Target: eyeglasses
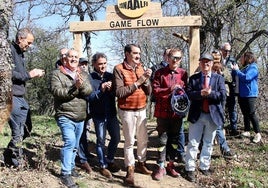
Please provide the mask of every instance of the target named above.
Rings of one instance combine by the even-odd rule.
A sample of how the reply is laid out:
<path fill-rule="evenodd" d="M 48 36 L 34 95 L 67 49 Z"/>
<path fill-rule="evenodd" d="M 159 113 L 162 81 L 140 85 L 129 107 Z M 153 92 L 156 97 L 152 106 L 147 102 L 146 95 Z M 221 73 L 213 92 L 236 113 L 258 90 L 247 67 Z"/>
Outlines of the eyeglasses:
<path fill-rule="evenodd" d="M 178 61 L 182 59 L 182 57 L 172 56 L 170 56 L 170 59 L 174 61 Z"/>
<path fill-rule="evenodd" d="M 232 51 L 230 50 L 223 50 L 224 52 L 229 53 Z"/>

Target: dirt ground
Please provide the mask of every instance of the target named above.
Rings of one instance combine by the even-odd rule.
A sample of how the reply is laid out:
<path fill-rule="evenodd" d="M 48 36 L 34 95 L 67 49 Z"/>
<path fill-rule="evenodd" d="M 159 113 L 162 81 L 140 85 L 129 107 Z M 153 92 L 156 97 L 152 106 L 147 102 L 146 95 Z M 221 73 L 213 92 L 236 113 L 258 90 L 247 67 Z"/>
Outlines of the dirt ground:
<path fill-rule="evenodd" d="M 34 188 L 41 187 L 60 188 L 64 187 L 59 180 L 60 166 L 60 149 L 62 142 L 60 139 L 56 138 L 57 142 L 52 148 L 48 148 L 52 146 L 48 142 L 45 149 L 39 148 L 37 140 L 36 146 L 29 146 L 25 152 L 27 154 L 28 164 L 24 169 L 15 169 L 4 167 L 0 167 L 0 188 L 12 187 L 16 188 L 21 187 Z M 91 144 L 90 149 L 95 157 L 90 160 L 90 164 L 94 170 L 90 175 L 78 168 L 77 169 L 81 176 L 81 177 L 73 179 L 83 188 L 116 188 L 125 187 L 123 181 L 126 174 L 123 161 L 123 147 L 124 141 L 121 133 L 121 140 L 116 155 L 116 163 L 120 166 L 121 170 L 113 175 L 113 179 L 108 179 L 100 175 L 99 171 L 97 158 L 95 154 L 95 147 L 93 143 Z M 170 176 L 166 175 L 162 181 L 154 181 L 151 176 L 135 173 L 135 187 L 146 188 L 156 188 L 179 187 L 184 187 L 188 188 L 197 187 L 197 185 L 189 182 L 182 177 L 174 178 Z M 155 123 L 148 123 L 149 142 L 147 156 L 147 165 L 152 170 L 157 170 L 156 162 L 157 152 L 154 146 L 157 137 L 157 133 L 155 130 Z M 176 167 L 178 171 L 183 171 L 183 165 L 175 163 Z M 36 156 L 35 153 L 38 151 L 45 151 L 44 155 L 40 154 Z M 94 140 L 94 130 L 91 130 L 91 139 Z M 108 141 L 109 137 L 107 137 Z"/>
<path fill-rule="evenodd" d="M 252 138 L 234 138 L 227 135 L 227 141 L 230 148 L 237 154 L 236 158 L 229 160 L 225 160 L 221 155 L 218 144 L 214 146 L 211 164 L 211 168 L 215 170 L 211 176 L 204 176 L 197 169 L 197 183 L 195 184 L 189 182 L 183 178 L 183 173 L 184 165 L 175 163 L 177 171 L 180 172 L 182 176 L 175 178 L 166 175 L 162 181 L 154 181 L 151 176 L 135 173 L 135 187 L 144 188 L 167 188 L 172 187 L 176 188 L 183 187 L 187 188 L 204 187 L 226 187 L 230 188 L 245 187 L 267 187 L 267 176 L 261 174 L 266 174 L 268 167 L 267 143 L 268 135 L 268 130 L 264 128 L 262 132 L 262 142 L 256 144 L 252 142 Z M 10 168 L 0 165 L 0 188 L 52 188 L 61 188 L 66 187 L 61 184 L 59 177 L 60 171 L 60 150 L 63 143 L 60 132 L 54 132 L 50 134 L 47 129 L 47 136 L 33 132 L 30 138 L 26 138 L 26 146 L 24 150 L 27 160 L 23 169 L 16 169 Z M 80 188 L 118 188 L 125 187 L 123 183 L 126 172 L 124 167 L 123 148 L 124 140 L 121 133 L 121 140 L 116 155 L 116 162 L 122 170 L 113 174 L 113 179 L 107 179 L 100 175 L 97 158 L 95 152 L 95 133 L 93 128 L 90 132 L 90 139 L 91 143 L 89 149 L 94 156 L 90 161 L 93 171 L 90 175 L 78 168 L 77 169 L 81 176 L 73 179 L 78 183 Z M 156 121 L 147 123 L 148 127 L 149 141 L 148 145 L 147 160 L 148 167 L 152 170 L 156 170 L 157 167 L 156 162 L 157 157 L 156 144 L 157 137 L 156 126 Z M 234 176 L 234 172 L 240 169 L 244 169 L 240 172 L 246 173 Z M 3 148 L 0 148 L 0 153 L 3 153 Z M 241 125 L 239 131 L 242 132 Z M 107 136 L 107 141 L 110 139 Z"/>

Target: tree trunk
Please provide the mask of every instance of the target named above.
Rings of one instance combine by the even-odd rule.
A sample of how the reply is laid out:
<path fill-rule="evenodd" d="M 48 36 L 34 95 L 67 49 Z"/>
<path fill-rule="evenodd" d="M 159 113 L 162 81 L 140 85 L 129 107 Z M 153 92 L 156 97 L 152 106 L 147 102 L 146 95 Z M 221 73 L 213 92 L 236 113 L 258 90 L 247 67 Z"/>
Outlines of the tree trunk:
<path fill-rule="evenodd" d="M 12 2 L 9 0 L 2 0 L 0 3 L 0 55 L 1 53 L 0 60 L 0 132 L 2 132 L 3 128 L 9 117 L 12 105 L 12 101 L 11 84 L 12 86 L 11 77 L 11 63 L 12 59 L 11 58 L 10 45 L 7 40 L 8 36 L 9 23 L 9 19 L 11 15 L 13 6 Z"/>

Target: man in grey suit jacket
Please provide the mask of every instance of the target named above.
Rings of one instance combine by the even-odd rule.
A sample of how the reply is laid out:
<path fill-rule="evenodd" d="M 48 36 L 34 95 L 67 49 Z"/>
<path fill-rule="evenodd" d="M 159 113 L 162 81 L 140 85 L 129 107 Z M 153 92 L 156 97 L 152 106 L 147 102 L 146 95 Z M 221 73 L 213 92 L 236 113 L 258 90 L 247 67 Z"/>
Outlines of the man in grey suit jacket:
<path fill-rule="evenodd" d="M 224 79 L 222 76 L 212 72 L 211 70 L 213 65 L 213 55 L 206 53 L 199 58 L 200 64 L 200 72 L 195 74 L 190 77 L 187 89 L 187 93 L 191 102 L 191 104 L 188 116 L 189 126 L 189 141 L 187 147 L 185 171 L 186 169 L 186 179 L 192 182 L 196 181 L 195 180 L 195 171 L 198 148 L 203 134 L 203 145 L 200 156 L 200 163 L 199 170 L 205 175 L 210 175 L 211 172 L 210 167 L 210 163 L 213 147 L 212 147 L 214 138 L 215 138 L 217 128 L 224 125 L 224 112 L 223 108 L 222 103 L 225 99 L 226 91 L 224 83 Z M 205 79 L 209 84 L 204 84 Z"/>

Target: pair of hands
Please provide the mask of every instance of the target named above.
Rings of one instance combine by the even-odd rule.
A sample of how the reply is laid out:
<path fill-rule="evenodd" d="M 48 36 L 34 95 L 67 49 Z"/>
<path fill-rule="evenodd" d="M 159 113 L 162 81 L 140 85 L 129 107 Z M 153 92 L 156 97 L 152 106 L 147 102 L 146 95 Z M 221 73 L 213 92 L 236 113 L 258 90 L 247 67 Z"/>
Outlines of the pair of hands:
<path fill-rule="evenodd" d="M 101 88 L 102 92 L 105 92 L 107 89 L 107 91 L 111 91 L 112 87 L 112 82 L 110 81 L 106 82 L 105 82 L 101 84 Z"/>
<path fill-rule="evenodd" d="M 75 85 L 78 90 L 82 85 L 83 83 L 83 79 L 80 73 L 78 71 L 76 75 L 76 80 Z"/>
<path fill-rule="evenodd" d="M 211 92 L 211 87 L 210 86 L 207 88 L 203 88 L 201 91 L 201 96 L 208 96 Z"/>
<path fill-rule="evenodd" d="M 238 64 L 234 63 L 236 64 L 232 64 L 231 67 L 231 69 L 235 70 L 239 70 L 239 68 Z"/>
<path fill-rule="evenodd" d="M 143 84 L 147 82 L 147 79 L 148 81 L 151 76 L 152 72 L 152 70 L 150 69 L 146 69 L 144 73 L 136 82 L 137 86 L 141 86 Z"/>
<path fill-rule="evenodd" d="M 39 77 L 43 77 L 45 75 L 45 71 L 42 69 L 38 69 L 36 68 L 32 70 L 29 72 L 29 74 L 31 78 Z"/>

